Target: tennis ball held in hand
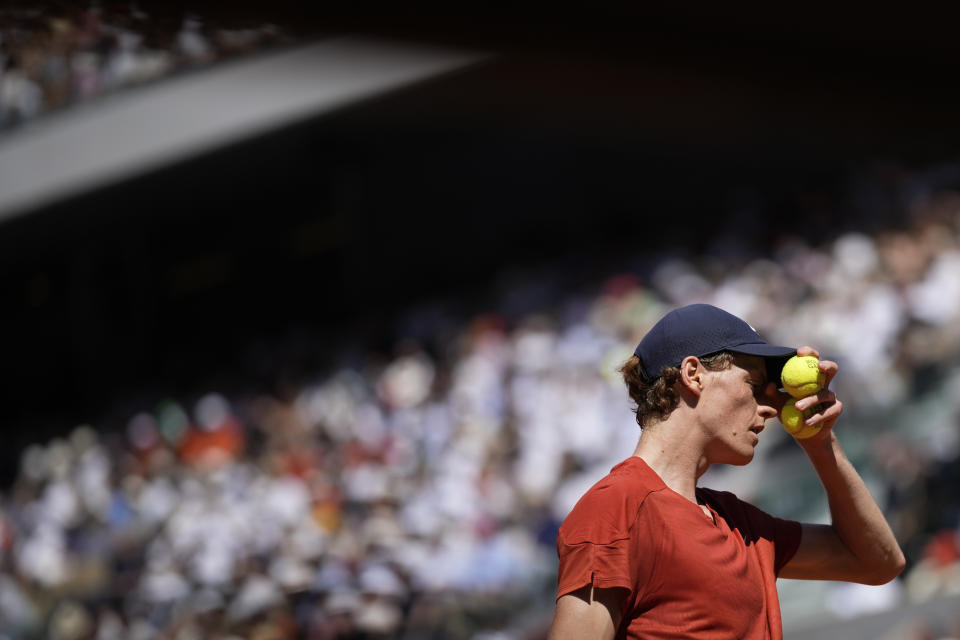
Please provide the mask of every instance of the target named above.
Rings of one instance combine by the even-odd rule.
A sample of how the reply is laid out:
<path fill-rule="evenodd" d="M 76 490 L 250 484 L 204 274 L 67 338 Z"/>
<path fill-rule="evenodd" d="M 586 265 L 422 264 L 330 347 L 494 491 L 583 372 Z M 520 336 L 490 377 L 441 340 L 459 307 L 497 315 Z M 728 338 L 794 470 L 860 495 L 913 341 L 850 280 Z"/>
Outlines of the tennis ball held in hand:
<path fill-rule="evenodd" d="M 793 402 L 787 402 L 783 407 L 780 414 L 780 420 L 787 432 L 797 439 L 804 439 L 815 436 L 821 429 L 823 422 L 811 426 L 805 425 L 804 421 L 815 413 L 818 406 L 813 407 L 802 412 L 796 409 Z"/>
<path fill-rule="evenodd" d="M 819 360 L 813 356 L 793 356 L 784 365 L 781 374 L 782 387 L 794 398 L 799 399 L 818 393 L 823 388 L 825 381 L 825 374 L 819 370 Z"/>

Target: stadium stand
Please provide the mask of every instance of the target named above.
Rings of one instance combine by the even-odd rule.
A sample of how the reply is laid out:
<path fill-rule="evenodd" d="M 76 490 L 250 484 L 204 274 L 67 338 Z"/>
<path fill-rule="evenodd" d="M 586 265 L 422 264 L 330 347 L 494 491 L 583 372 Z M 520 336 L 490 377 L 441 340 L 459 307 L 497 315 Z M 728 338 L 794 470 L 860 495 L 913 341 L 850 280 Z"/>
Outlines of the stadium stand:
<path fill-rule="evenodd" d="M 94 3 L 86 5 L 69 3 L 42 2 L 38 3 L 6 3 L 0 13 L 0 130 L 15 127 L 42 115 L 52 113 L 75 104 L 97 99 L 122 89 L 161 79 L 186 70 L 210 65 L 239 55 L 263 50 L 295 42 L 299 34 L 295 25 L 281 25 L 252 21 L 241 13 L 216 12 L 212 24 L 201 14 L 185 14 L 174 6 L 154 5 L 148 9 L 135 3 Z"/>
<path fill-rule="evenodd" d="M 646 329 L 666 308 L 694 301 L 711 301 L 746 317 L 773 341 L 814 343 L 842 365 L 836 386 L 847 407 L 840 435 L 883 505 L 910 561 L 903 578 L 882 588 L 782 582 L 785 624 L 799 636 L 813 610 L 843 620 L 952 597 L 960 590 L 957 483 L 960 447 L 960 194 L 940 188 L 912 200 L 908 225 L 873 235 L 848 233 L 820 246 L 785 235 L 773 257 L 721 263 L 681 256 L 651 264 L 649 280 L 621 272 L 583 292 L 571 292 L 543 273 L 509 283 L 489 312 L 458 318 L 425 306 L 408 310 L 406 338 L 389 354 L 355 350 L 360 356 L 286 394 L 226 397 L 214 389 L 140 408 L 120 431 L 80 426 L 68 436 L 24 450 L 16 481 L 3 496 L 3 572 L 0 578 L 0 618 L 10 637 L 101 638 L 139 637 L 488 638 L 539 637 L 552 607 L 555 529 L 581 492 L 630 451 L 638 433 L 615 369 Z M 784 432 L 769 428 L 753 464 L 741 470 L 711 470 L 711 480 L 785 516 L 818 520 L 827 514 L 815 479 Z"/>
<path fill-rule="evenodd" d="M 581 492 L 633 449 L 638 431 L 615 369 L 664 309 L 698 300 L 715 303 L 745 317 L 773 342 L 813 344 L 842 365 L 836 385 L 846 407 L 839 435 L 890 519 L 910 563 L 901 578 L 884 588 L 785 581 L 779 584 L 788 638 L 960 637 L 960 498 L 960 169 L 950 164 L 911 170 L 892 164 L 851 177 L 840 195 L 850 207 L 842 221 L 814 188 L 791 213 L 808 223 L 798 229 L 751 206 L 749 192 L 729 220 L 701 211 L 696 246 L 679 246 L 664 224 L 657 249 L 626 253 L 653 215 L 684 226 L 677 213 L 727 195 L 724 166 L 742 164 L 745 174 L 768 162 L 770 130 L 786 131 L 780 144 L 814 131 L 826 138 L 871 119 L 881 130 L 917 98 L 877 99 L 868 83 L 858 99 L 836 104 L 834 87 L 808 84 L 777 102 L 751 79 L 712 81 L 702 67 L 680 81 L 656 67 L 590 84 L 600 65 L 568 61 L 553 93 L 556 111 L 578 104 L 581 83 L 626 102 L 596 126 L 609 129 L 581 148 L 564 138 L 543 150 L 524 124 L 490 136 L 511 95 L 523 109 L 544 74 L 516 74 L 509 92 L 487 78 L 460 99 L 485 116 L 470 136 L 451 136 L 454 126 L 413 100 L 390 103 L 388 125 L 333 139 L 328 157 L 311 151 L 277 184 L 215 184 L 213 197 L 181 178 L 117 199 L 143 216 L 98 217 L 104 200 L 91 199 L 4 226 L 5 298 L 21 301 L 19 330 L 34 324 L 45 343 L 17 334 L 8 417 L 79 406 L 107 386 L 111 407 L 55 437 L 10 423 L 9 442 L 26 442 L 0 491 L 0 638 L 94 638 L 543 639 L 554 606 L 556 528 Z M 140 7 L 134 3 L 79 10 L 0 9 L 0 129 L 12 136 L 71 106 L 298 38 L 296 27 Z M 537 267 L 508 265 L 450 296 L 410 302 L 390 325 L 391 340 L 364 335 L 365 323 L 341 335 L 333 363 L 308 360 L 317 336 L 297 333 L 286 343 L 262 341 L 236 357 L 250 367 L 180 378 L 184 370 L 206 368 L 233 345 L 202 341 L 237 329 L 241 316 L 273 319 L 284 306 L 319 297 L 317 316 L 337 313 L 323 297 L 371 297 L 366 313 L 415 280 L 466 280 L 455 259 L 489 269 L 480 251 L 510 258 L 533 251 Z M 783 516 L 823 521 L 828 515 L 815 477 L 791 440 L 771 421 L 753 464 L 740 470 L 711 469 L 709 480 Z M 634 136 L 653 150 L 644 162 L 611 151 L 641 107 L 647 121 L 684 131 L 680 138 Z M 897 130 L 919 147 L 949 146 L 954 114 L 947 99 L 916 128 Z M 396 215 L 398 201 L 418 190 L 457 193 L 424 218 Z M 585 240 L 622 252 L 618 260 L 552 262 L 561 247 Z M 298 361 L 298 374 L 255 390 L 235 379 L 254 370 L 273 376 L 285 359 Z M 311 195 L 316 212 L 289 214 L 299 202 L 276 199 L 293 180 Z M 220 155 L 178 169 L 236 181 Z M 546 156 L 560 157 L 587 186 L 555 185 Z M 179 363 L 158 395 L 136 373 Z M 460 208 L 498 221 L 453 235 Z M 711 113 L 689 127 L 686 102 L 709 102 L 737 126 Z M 642 193 L 664 211 L 608 213 Z M 356 141 L 380 136 L 394 125 L 398 143 L 351 152 Z M 475 158 L 444 171 L 450 148 L 434 144 L 442 136 Z M 521 174 L 534 186 L 478 194 L 488 181 L 510 182 Z M 840 171 L 816 144 L 803 149 L 822 172 Z M 403 173 L 397 166 L 424 160 L 408 149 L 432 144 L 433 162 Z M 282 257 L 305 275 L 289 282 L 267 264 Z M 874 76 L 885 92 L 891 77 L 916 76 L 910 65 Z M 138 345 L 162 334 L 151 323 L 178 322 L 165 343 Z M 440 105 L 458 104 L 459 87 L 432 92 Z M 775 82 L 787 56 L 768 62 L 763 81 Z M 502 140 L 528 136 L 535 141 L 520 155 Z M 256 147 L 254 166 L 277 159 L 263 150 L 290 138 Z M 364 162 L 376 166 L 377 189 L 363 183 Z M 940 97 L 942 63 L 925 78 Z M 570 223 L 573 210 L 590 206 L 589 223 Z M 684 173 L 683 152 L 696 157 L 700 172 Z M 564 131 L 571 112 L 542 119 Z M 386 211 L 379 218 L 355 203 L 367 199 Z M 754 118 L 771 104 L 786 120 Z M 824 132 L 809 123 L 842 113 Z M 588 154 L 600 169 L 588 174 L 579 156 Z M 241 304 L 208 314 L 232 294 Z M 478 182 L 455 182 L 452 174 L 471 171 Z M 437 122 L 429 137 L 410 122 Z M 349 230 L 350 213 L 372 223 Z M 733 154 L 728 145 L 745 137 L 752 141 Z M 163 200 L 172 183 L 186 193 Z M 59 325 L 78 306 L 70 331 Z M 20 378 L 48 374 L 42 385 Z M 224 192 L 240 195 L 220 208 Z M 518 235 L 511 248 L 498 235 Z M 135 295 L 149 285 L 162 293 Z M 615 166 L 611 181 L 596 178 Z"/>

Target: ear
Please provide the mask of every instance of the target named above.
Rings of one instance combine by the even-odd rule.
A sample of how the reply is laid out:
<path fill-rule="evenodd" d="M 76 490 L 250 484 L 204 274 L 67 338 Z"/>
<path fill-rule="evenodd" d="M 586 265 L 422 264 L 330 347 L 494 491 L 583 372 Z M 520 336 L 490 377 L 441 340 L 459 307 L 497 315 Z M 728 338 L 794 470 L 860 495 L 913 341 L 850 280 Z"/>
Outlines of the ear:
<path fill-rule="evenodd" d="M 701 393 L 706 370 L 697 357 L 692 356 L 688 356 L 681 362 L 680 369 L 681 376 L 679 381 L 682 386 L 690 392 L 696 395 Z"/>

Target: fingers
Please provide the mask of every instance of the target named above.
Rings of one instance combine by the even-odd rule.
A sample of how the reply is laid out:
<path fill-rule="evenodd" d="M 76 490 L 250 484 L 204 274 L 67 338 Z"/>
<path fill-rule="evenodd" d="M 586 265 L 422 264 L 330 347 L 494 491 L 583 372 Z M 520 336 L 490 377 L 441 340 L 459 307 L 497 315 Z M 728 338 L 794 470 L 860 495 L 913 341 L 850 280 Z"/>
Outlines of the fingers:
<path fill-rule="evenodd" d="M 829 360 L 819 360 L 819 370 L 825 374 L 825 382 L 824 386 L 827 387 L 838 372 L 838 365 L 836 362 Z"/>
<path fill-rule="evenodd" d="M 816 394 L 800 399 L 795 402 L 795 406 L 799 411 L 804 411 L 813 407 L 819 404 L 829 404 L 836 401 L 836 394 L 831 390 L 825 388 Z"/>
<path fill-rule="evenodd" d="M 826 381 L 824 386 L 829 386 L 830 382 L 836 374 L 838 370 L 838 366 L 836 362 L 829 360 L 819 360 L 819 367 L 820 371 L 824 372 Z M 802 356 L 813 356 L 820 359 L 819 351 L 808 345 L 804 345 L 797 349 L 797 355 Z"/>
<path fill-rule="evenodd" d="M 803 424 L 810 425 L 815 425 L 820 423 L 833 424 L 841 415 L 843 408 L 843 403 L 839 400 L 834 392 L 827 389 L 825 389 L 817 394 L 796 401 L 795 406 L 798 410 L 803 411 L 810 409 L 814 409 L 815 413 L 805 420 Z"/>
<path fill-rule="evenodd" d="M 806 345 L 798 348 L 797 353 L 798 356 L 813 356 L 819 359 L 819 352 L 812 347 Z"/>
<path fill-rule="evenodd" d="M 824 408 L 821 412 L 815 413 L 804 421 L 804 424 L 810 426 L 822 423 L 826 425 L 833 425 L 841 415 L 843 407 L 842 401 L 837 400 L 832 404 Z"/>

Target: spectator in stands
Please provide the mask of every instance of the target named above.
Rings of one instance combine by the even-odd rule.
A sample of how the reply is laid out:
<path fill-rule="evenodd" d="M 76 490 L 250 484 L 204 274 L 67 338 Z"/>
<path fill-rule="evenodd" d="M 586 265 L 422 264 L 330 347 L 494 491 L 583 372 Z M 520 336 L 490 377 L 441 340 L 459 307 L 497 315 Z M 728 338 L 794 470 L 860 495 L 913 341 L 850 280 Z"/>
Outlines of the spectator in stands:
<path fill-rule="evenodd" d="M 207 23 L 196 14 L 181 15 L 173 8 L 156 5 L 150 11 L 163 15 L 149 15 L 136 4 L 93 3 L 87 8 L 65 9 L 62 4 L 41 2 L 23 6 L 15 5 L 0 7 L 0 130 L 24 123 L 42 114 L 52 112 L 74 103 L 87 101 L 117 90 L 165 77 L 181 69 L 215 62 L 238 54 L 265 49 L 293 37 L 274 24 L 251 25 L 220 10 L 215 15 L 220 22 Z"/>
<path fill-rule="evenodd" d="M 494 612 L 515 629 L 525 629 L 523 614 L 552 604 L 556 528 L 582 493 L 619 461 L 617 452 L 635 446 L 635 428 L 614 371 L 652 324 L 680 299 L 724 304 L 776 342 L 801 335 L 844 364 L 833 385 L 847 398 L 844 430 L 878 498 L 891 486 L 893 522 L 904 535 L 912 571 L 924 558 L 925 540 L 956 527 L 957 495 L 932 492 L 938 519 L 929 518 L 925 484 L 958 457 L 956 420 L 960 413 L 960 315 L 953 298 L 936 299 L 935 291 L 955 291 L 960 272 L 952 266 L 960 239 L 960 208 L 953 192 L 929 188 L 916 224 L 874 235 L 850 234 L 821 245 L 786 236 L 771 257 L 719 266 L 681 257 L 643 267 L 652 277 L 616 274 L 590 298 L 537 282 L 537 306 L 515 292 L 492 312 L 445 326 L 452 339 L 432 346 L 404 344 L 391 359 L 378 354 L 362 365 L 344 366 L 283 396 L 197 394 L 193 412 L 184 397 L 140 408 L 121 425 L 103 425 L 24 450 L 16 482 L 0 495 L 0 628 L 17 639 L 53 633 L 93 630 L 102 638 L 149 638 L 178 633 L 203 637 L 290 628 L 325 639 L 399 626 L 434 637 L 468 637 L 482 613 Z M 171 56 L 183 19 L 160 21 L 137 18 L 135 5 L 123 5 L 92 20 L 84 11 L 32 18 L 11 37 L 11 14 L 0 8 L 4 55 L 18 55 L 31 31 L 48 20 L 58 52 L 47 74 L 63 92 L 67 50 L 94 50 L 97 34 L 113 25 L 144 37 L 138 44 L 112 42 L 139 58 Z M 810 503 L 771 491 L 793 450 L 780 430 L 769 427 L 751 465 L 732 477 L 710 470 L 712 484 L 738 485 L 735 493 L 756 502 L 782 500 L 769 509 L 797 519 Z M 199 30 L 214 48 L 221 46 L 214 23 L 206 19 Z M 948 575 L 957 561 L 940 552 L 936 575 Z M 877 349 L 855 350 L 866 329 L 877 339 Z M 376 615 L 360 616 L 367 601 L 377 601 Z M 904 580 L 923 585 L 926 567 Z M 887 447 L 876 440 L 884 431 L 896 439 Z M 126 52 L 111 65 L 129 69 Z M 906 590 L 930 598 L 936 589 Z M 441 334 L 425 323 L 420 335 Z"/>

